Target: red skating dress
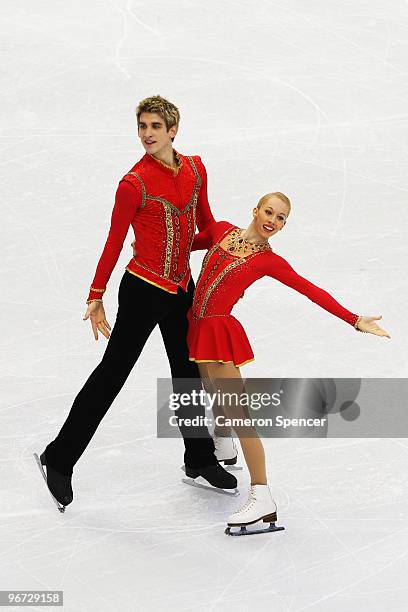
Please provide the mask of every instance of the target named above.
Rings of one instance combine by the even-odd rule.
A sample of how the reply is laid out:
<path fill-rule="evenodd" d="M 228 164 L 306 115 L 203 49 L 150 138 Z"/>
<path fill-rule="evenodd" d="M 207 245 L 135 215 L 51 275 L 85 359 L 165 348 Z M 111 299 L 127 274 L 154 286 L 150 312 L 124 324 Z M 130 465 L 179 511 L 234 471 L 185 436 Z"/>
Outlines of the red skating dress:
<path fill-rule="evenodd" d="M 265 276 L 270 276 L 301 293 L 320 306 L 351 325 L 356 323 L 358 316 L 343 307 L 328 293 L 297 274 L 285 259 L 274 253 L 267 242 L 258 250 L 244 257 L 233 255 L 219 245 L 226 235 L 240 229 L 225 220 L 210 225 L 196 236 L 191 250 L 209 248 L 204 258 L 201 271 L 196 286 L 193 304 L 188 313 L 189 327 L 187 338 L 190 360 L 198 362 L 232 362 L 238 367 L 253 360 L 254 355 L 245 331 L 239 321 L 231 315 L 231 310 L 246 289 L 257 280 Z"/>

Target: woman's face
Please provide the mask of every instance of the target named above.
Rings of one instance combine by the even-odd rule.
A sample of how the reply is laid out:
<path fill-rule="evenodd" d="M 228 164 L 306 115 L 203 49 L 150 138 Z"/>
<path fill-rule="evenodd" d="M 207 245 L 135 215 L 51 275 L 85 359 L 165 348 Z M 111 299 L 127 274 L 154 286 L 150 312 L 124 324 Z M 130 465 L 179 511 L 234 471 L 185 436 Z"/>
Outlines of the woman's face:
<path fill-rule="evenodd" d="M 260 207 L 253 210 L 254 219 L 253 221 L 254 227 L 258 234 L 264 238 L 268 239 L 282 229 L 286 222 L 289 212 L 289 206 L 279 198 L 273 195 L 269 200 Z"/>

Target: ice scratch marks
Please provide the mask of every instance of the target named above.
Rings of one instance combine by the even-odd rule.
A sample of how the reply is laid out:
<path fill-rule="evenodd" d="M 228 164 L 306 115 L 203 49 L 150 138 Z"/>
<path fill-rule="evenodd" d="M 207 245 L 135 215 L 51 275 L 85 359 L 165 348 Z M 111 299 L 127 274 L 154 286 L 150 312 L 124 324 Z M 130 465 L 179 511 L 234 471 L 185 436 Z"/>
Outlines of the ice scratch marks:
<path fill-rule="evenodd" d="M 127 38 L 129 32 L 128 17 L 129 17 L 136 21 L 138 25 L 145 29 L 156 37 L 162 37 L 162 33 L 153 28 L 139 19 L 132 10 L 132 1 L 128 0 L 124 10 L 114 2 L 110 0 L 110 4 L 122 15 L 123 28 L 121 37 L 117 43 L 115 49 L 115 65 L 129 80 L 132 76 L 121 63 L 120 55 L 121 49 Z"/>
<path fill-rule="evenodd" d="M 385 569 L 391 566 L 408 555 L 408 550 L 406 550 L 388 563 L 380 567 L 374 571 L 353 582 L 348 584 L 340 589 L 337 590 L 322 597 L 311 604 L 298 609 L 298 612 L 310 609 L 324 601 L 328 600 L 334 597 L 363 582 L 377 575 L 382 573 Z"/>

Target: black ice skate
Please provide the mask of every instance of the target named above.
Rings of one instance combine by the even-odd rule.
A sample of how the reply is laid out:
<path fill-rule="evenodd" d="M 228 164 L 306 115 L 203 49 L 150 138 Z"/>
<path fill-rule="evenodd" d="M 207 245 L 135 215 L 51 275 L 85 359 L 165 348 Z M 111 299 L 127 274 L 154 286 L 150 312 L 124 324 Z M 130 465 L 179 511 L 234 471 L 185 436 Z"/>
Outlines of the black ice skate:
<path fill-rule="evenodd" d="M 236 496 L 240 494 L 237 488 L 237 479 L 233 475 L 229 473 L 218 464 L 196 468 L 192 468 L 188 466 L 181 466 L 188 478 L 183 478 L 181 482 L 200 488 L 231 496 Z M 195 479 L 200 478 L 198 482 Z"/>
<path fill-rule="evenodd" d="M 71 483 L 71 476 L 64 475 L 58 472 L 46 463 L 45 453 L 43 453 L 39 456 L 34 452 L 34 457 L 43 477 L 52 498 L 58 509 L 61 513 L 65 512 L 65 507 L 73 501 L 73 493 Z M 45 466 L 46 471 L 45 471 L 43 466 Z"/>

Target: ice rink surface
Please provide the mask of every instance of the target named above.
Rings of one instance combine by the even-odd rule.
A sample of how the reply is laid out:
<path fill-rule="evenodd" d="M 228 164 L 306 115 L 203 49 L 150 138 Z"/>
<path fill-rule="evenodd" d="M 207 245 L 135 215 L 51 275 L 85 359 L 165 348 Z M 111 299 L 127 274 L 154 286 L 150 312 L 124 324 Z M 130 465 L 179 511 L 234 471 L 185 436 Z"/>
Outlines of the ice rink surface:
<path fill-rule="evenodd" d="M 406 439 L 265 440 L 270 481 L 285 531 L 248 538 L 229 538 L 223 534 L 226 517 L 241 501 L 181 485 L 182 442 L 156 439 L 155 377 L 170 375 L 161 338 L 155 331 L 127 382 L 74 471 L 75 502 L 60 516 L 49 498 L 32 457 L 57 435 L 75 396 L 103 355 L 106 339 L 94 341 L 88 322 L 83 322 L 86 295 L 107 235 L 117 182 L 144 153 L 136 133 L 134 109 L 142 98 L 158 93 L 179 105 L 182 119 L 174 146 L 184 154 L 200 154 L 208 170 L 210 202 L 215 216 L 246 228 L 259 196 L 279 189 L 292 199 L 292 216 L 271 246 L 300 273 L 335 296 L 344 306 L 357 313 L 380 314 L 392 340 L 360 334 L 300 295 L 267 277 L 249 289 L 234 311 L 250 338 L 257 359 L 242 370 L 245 377 L 407 377 L 406 267 L 407 197 L 407 60 L 408 2 L 363 0 L 156 2 L 116 1 L 3 1 L 0 6 L 2 46 L 1 215 L 2 333 L 0 431 L 2 445 L 0 515 L 0 590 L 64 589 L 66 612 L 157 610 L 315 612 L 406 610 L 408 560 L 406 467 L 408 443 Z M 130 233 L 106 291 L 105 307 L 110 325 L 115 321 L 118 284 L 131 254 Z M 243 501 L 248 483 L 247 471 L 238 474 Z M 192 266 L 196 278 L 203 253 L 193 253 Z M 384 405 L 384 419 L 394 418 Z"/>

